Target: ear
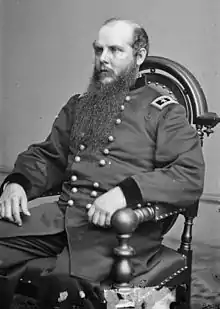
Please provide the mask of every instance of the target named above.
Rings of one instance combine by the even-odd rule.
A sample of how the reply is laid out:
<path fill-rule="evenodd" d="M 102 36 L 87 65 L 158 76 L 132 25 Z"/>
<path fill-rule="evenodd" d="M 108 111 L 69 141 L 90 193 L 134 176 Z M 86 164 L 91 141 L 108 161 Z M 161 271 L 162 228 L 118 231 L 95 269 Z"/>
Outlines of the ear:
<path fill-rule="evenodd" d="M 139 67 L 144 61 L 146 57 L 147 52 L 145 48 L 141 48 L 138 52 L 136 58 L 136 62 Z"/>

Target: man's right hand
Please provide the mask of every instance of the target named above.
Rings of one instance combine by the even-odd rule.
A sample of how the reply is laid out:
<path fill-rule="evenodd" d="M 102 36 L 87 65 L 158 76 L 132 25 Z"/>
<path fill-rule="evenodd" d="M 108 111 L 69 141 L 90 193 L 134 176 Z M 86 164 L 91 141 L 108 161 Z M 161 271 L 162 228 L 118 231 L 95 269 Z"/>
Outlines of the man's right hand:
<path fill-rule="evenodd" d="M 30 212 L 28 210 L 28 204 L 27 197 L 26 193 L 21 185 L 14 183 L 11 183 L 7 184 L 0 198 L 0 219 L 6 219 L 20 226 L 22 225 L 21 214 L 22 213 L 28 216 L 30 216 Z"/>

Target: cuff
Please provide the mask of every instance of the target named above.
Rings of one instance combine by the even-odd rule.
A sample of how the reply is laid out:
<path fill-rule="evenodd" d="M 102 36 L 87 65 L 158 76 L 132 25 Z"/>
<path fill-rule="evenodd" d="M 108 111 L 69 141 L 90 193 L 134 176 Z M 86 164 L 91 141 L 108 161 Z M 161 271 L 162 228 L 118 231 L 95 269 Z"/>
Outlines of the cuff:
<path fill-rule="evenodd" d="M 5 179 L 1 185 L 0 190 L 0 195 L 1 195 L 4 189 L 4 186 L 8 183 L 16 183 L 22 186 L 26 193 L 31 189 L 31 184 L 29 180 L 22 174 L 18 173 L 13 173 L 9 175 L 5 178 Z"/>
<path fill-rule="evenodd" d="M 141 192 L 135 180 L 131 177 L 125 179 L 117 185 L 122 189 L 120 190 L 122 190 L 126 200 L 127 206 L 128 207 L 134 209 L 143 205 L 143 200 Z"/>

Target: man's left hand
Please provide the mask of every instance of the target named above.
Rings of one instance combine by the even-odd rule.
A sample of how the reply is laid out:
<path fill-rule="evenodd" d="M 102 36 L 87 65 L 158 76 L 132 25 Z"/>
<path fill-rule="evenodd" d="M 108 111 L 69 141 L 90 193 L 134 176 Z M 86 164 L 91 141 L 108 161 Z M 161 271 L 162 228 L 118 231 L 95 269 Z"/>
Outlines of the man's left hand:
<path fill-rule="evenodd" d="M 120 187 L 115 187 L 97 198 L 89 209 L 88 214 L 89 221 L 98 226 L 105 227 L 109 227 L 111 223 L 111 218 L 114 213 L 119 209 L 126 207 L 126 201 L 123 193 Z"/>

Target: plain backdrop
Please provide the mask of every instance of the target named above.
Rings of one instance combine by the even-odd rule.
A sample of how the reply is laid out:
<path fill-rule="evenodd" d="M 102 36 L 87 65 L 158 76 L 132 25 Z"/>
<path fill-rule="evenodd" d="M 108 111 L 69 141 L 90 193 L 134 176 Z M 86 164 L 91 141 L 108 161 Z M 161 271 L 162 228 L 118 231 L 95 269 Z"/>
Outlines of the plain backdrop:
<path fill-rule="evenodd" d="M 150 40 L 150 54 L 164 56 L 177 61 L 186 66 L 198 79 L 206 95 L 210 110 L 220 114 L 220 46 L 219 42 L 220 26 L 220 0 L 138 0 L 134 1 L 124 0 L 9 0 L 0 0 L 0 166 L 4 169 L 11 169 L 18 153 L 24 150 L 30 143 L 40 141 L 46 137 L 56 115 L 72 94 L 84 91 L 91 75 L 93 65 L 92 42 L 96 37 L 98 29 L 105 19 L 115 16 L 132 19 L 144 26 L 149 34 Z M 220 126 L 216 128 L 214 135 L 205 140 L 204 151 L 206 163 L 206 174 L 205 193 L 220 194 Z"/>

